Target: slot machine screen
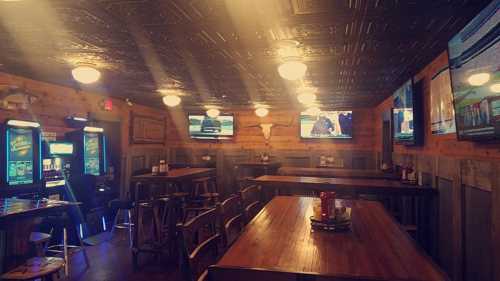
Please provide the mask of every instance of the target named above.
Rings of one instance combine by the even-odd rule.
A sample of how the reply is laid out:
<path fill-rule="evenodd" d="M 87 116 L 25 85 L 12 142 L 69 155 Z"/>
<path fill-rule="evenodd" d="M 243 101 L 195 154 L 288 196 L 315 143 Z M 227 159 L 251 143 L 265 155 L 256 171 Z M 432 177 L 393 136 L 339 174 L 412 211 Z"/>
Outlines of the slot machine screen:
<path fill-rule="evenodd" d="M 34 170 L 33 155 L 33 134 L 31 129 L 19 128 L 10 128 L 7 132 L 7 156 L 8 156 L 7 160 L 8 170 L 7 181 L 9 185 L 13 185 L 32 184 L 34 180 L 34 175 L 33 168 Z"/>
<path fill-rule="evenodd" d="M 96 175 L 100 175 L 100 158 L 99 139 L 99 135 L 95 133 L 85 133 L 84 136 L 84 174 Z"/>

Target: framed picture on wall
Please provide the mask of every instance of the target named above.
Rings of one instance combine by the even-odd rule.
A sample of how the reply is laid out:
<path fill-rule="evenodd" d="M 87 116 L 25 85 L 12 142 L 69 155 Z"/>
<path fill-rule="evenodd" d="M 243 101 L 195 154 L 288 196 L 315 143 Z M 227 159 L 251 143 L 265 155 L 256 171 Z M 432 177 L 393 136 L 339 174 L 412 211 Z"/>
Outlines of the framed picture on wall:
<path fill-rule="evenodd" d="M 166 134 L 166 125 L 165 118 L 160 118 L 148 116 L 140 115 L 131 112 L 130 123 L 130 144 L 165 144 Z"/>
<path fill-rule="evenodd" d="M 455 117 L 453 103 L 453 98 L 451 86 L 449 68 L 444 68 L 436 73 L 432 78 L 430 85 L 430 102 L 431 128 L 432 134 L 436 135 L 447 134 L 456 132 L 455 123 Z"/>

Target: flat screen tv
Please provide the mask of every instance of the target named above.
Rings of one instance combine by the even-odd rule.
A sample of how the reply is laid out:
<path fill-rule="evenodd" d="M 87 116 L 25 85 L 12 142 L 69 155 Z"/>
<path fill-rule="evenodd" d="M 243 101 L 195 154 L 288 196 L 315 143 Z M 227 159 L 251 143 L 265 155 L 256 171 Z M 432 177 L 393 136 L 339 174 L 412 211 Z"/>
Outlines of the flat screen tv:
<path fill-rule="evenodd" d="M 7 139 L 7 160 L 8 170 L 7 181 L 9 185 L 21 185 L 34 183 L 34 151 L 33 134 L 32 129 L 22 128 L 14 128 L 8 128 Z"/>
<path fill-rule="evenodd" d="M 188 114 L 189 124 L 189 134 L 191 138 L 198 139 L 210 139 L 214 140 L 221 139 L 228 139 L 234 136 L 234 115 L 220 115 L 214 118 L 201 114 Z"/>
<path fill-rule="evenodd" d="M 101 152 L 99 140 L 100 136 L 96 133 L 85 132 L 84 135 L 84 174 L 96 175 L 96 176 L 100 175 L 100 150 Z"/>
<path fill-rule="evenodd" d="M 494 0 L 448 42 L 448 52 L 457 131 L 458 140 L 486 141 L 500 140 L 500 25 L 500 0 Z"/>
<path fill-rule="evenodd" d="M 393 136 L 396 143 L 408 145 L 422 145 L 423 136 L 421 98 L 421 90 L 420 92 L 421 82 L 414 86 L 412 79 L 409 79 L 393 93 Z"/>
<path fill-rule="evenodd" d="M 321 111 L 317 113 L 309 113 L 306 111 L 300 114 L 300 136 L 304 139 L 352 139 L 352 111 Z"/>

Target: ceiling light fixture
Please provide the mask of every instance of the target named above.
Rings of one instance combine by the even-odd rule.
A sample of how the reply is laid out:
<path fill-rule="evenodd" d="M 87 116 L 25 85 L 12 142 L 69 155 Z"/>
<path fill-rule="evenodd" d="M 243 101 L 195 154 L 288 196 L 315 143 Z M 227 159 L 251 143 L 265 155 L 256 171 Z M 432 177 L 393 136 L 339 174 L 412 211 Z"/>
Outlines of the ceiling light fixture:
<path fill-rule="evenodd" d="M 317 106 L 314 106 L 307 108 L 305 112 L 305 114 L 312 116 L 316 116 L 320 114 L 321 112 L 321 111 Z"/>
<path fill-rule="evenodd" d="M 72 70 L 72 75 L 75 80 L 81 83 L 86 84 L 90 84 L 95 82 L 99 80 L 100 79 L 101 73 L 96 69 L 90 66 L 81 65 L 76 67 Z"/>
<path fill-rule="evenodd" d="M 500 93 L 500 83 L 494 83 L 496 84 L 492 84 L 490 87 L 490 90 L 495 93 Z"/>
<path fill-rule="evenodd" d="M 174 107 L 180 104 L 181 102 L 181 98 L 177 95 L 170 94 L 165 96 L 162 99 L 164 104 L 170 107 Z"/>
<path fill-rule="evenodd" d="M 480 86 L 486 83 L 490 80 L 491 75 L 488 73 L 485 72 L 481 73 L 477 73 L 470 76 L 469 75 L 468 81 L 470 85 L 475 86 Z"/>
<path fill-rule="evenodd" d="M 264 117 L 268 115 L 269 111 L 267 108 L 263 107 L 258 107 L 257 109 L 256 107 L 255 114 L 259 117 Z"/>
<path fill-rule="evenodd" d="M 307 67 L 303 62 L 296 60 L 290 60 L 292 61 L 287 61 L 283 63 L 278 67 L 278 71 L 281 77 L 288 80 L 297 80 L 301 78 L 305 75 L 306 70 L 307 72 Z"/>
<path fill-rule="evenodd" d="M 297 90 L 298 94 L 297 98 L 299 102 L 307 106 L 312 106 L 312 104 L 316 101 L 316 97 L 315 93 L 317 88 L 304 86 L 305 87 L 302 87 Z"/>
<path fill-rule="evenodd" d="M 307 65 L 302 62 L 302 58 L 298 42 L 293 40 L 282 40 L 279 45 L 278 53 L 283 62 L 278 67 L 278 71 L 281 77 L 288 80 L 297 80 L 303 77 L 307 70 Z"/>
<path fill-rule="evenodd" d="M 215 108 L 211 108 L 206 111 L 207 116 L 213 118 L 215 118 L 219 116 L 220 115 L 220 111 L 219 110 Z"/>
<path fill-rule="evenodd" d="M 299 102 L 305 105 L 309 105 L 315 102 L 317 97 L 316 96 L 315 94 L 311 93 L 302 93 L 298 95 L 297 98 Z"/>

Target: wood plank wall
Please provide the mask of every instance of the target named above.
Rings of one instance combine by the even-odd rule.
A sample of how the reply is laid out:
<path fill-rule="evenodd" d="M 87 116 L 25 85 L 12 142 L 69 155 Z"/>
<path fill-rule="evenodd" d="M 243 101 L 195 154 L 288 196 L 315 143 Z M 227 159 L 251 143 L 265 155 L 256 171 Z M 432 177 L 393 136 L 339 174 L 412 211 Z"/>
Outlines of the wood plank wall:
<path fill-rule="evenodd" d="M 188 133 L 187 116 L 188 110 L 181 110 L 170 111 L 167 139 L 171 147 L 212 148 L 237 149 L 249 149 L 264 150 L 269 148 L 283 150 L 289 149 L 298 150 L 321 150 L 330 151 L 351 150 L 372 151 L 374 143 L 373 118 L 373 109 L 353 109 L 353 131 L 354 135 L 352 140 L 301 140 L 299 130 L 299 116 L 300 112 L 295 110 L 286 110 L 270 109 L 269 115 L 263 118 L 258 118 L 252 110 L 237 108 L 227 108 L 226 111 L 235 115 L 235 137 L 231 140 L 216 142 L 203 141 L 190 139 Z M 270 123 L 274 124 L 271 130 L 271 136 L 267 146 L 260 126 L 258 127 L 260 123 Z"/>
<path fill-rule="evenodd" d="M 71 88 L 29 79 L 4 73 L 0 73 L 0 84 L 2 88 L 6 85 L 15 86 L 25 89 L 39 98 L 37 102 L 32 105 L 26 110 L 6 110 L 0 109 L 0 124 L 9 119 L 36 120 L 40 122 L 44 131 L 56 133 L 57 138 L 63 138 L 65 133 L 74 129 L 68 127 L 64 120 L 68 116 L 72 115 L 84 117 L 88 117 L 90 112 L 91 117 L 103 121 L 119 122 L 121 127 L 121 164 L 122 190 L 124 194 L 128 188 L 128 179 L 132 170 L 133 157 L 140 155 L 145 156 L 150 163 L 153 157 L 158 157 L 158 155 L 166 155 L 166 151 L 167 144 L 161 145 L 135 145 L 129 143 L 130 113 L 132 111 L 139 114 L 149 116 L 166 116 L 166 112 L 164 111 L 138 105 L 129 106 L 123 100 L 117 99 L 112 99 L 113 103 L 113 111 L 104 111 L 99 104 L 107 97 L 105 93 L 94 93 L 76 90 Z"/>
<path fill-rule="evenodd" d="M 415 76 L 415 82 L 422 79 L 424 83 L 425 131 L 425 144 L 420 147 L 407 147 L 395 144 L 393 156 L 395 165 L 412 163 L 417 170 L 428 176 L 430 184 L 439 189 L 440 215 L 439 238 L 438 243 L 439 261 L 442 267 L 449 273 L 453 280 L 500 280 L 500 144 L 484 144 L 469 142 L 458 142 L 455 134 L 443 135 L 439 136 L 431 135 L 430 122 L 430 80 L 433 75 L 448 64 L 447 55 L 445 51 Z M 382 148 L 382 113 L 391 108 L 392 98 L 390 97 L 375 108 L 375 152 L 380 155 Z"/>

